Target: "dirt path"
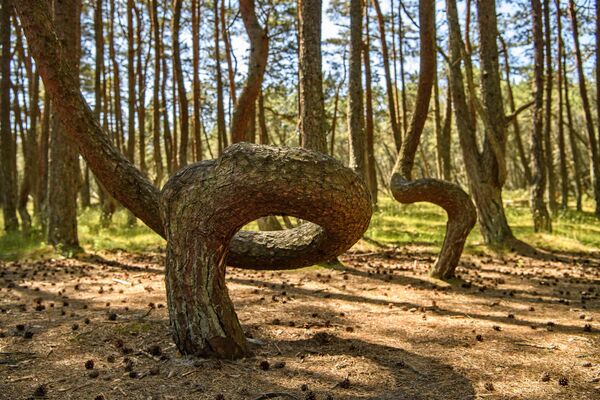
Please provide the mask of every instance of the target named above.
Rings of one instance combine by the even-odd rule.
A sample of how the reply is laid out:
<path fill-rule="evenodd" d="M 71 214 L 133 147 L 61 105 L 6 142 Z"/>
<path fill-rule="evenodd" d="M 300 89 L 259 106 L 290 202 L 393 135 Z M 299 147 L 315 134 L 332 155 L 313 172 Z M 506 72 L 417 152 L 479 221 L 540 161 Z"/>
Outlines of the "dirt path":
<path fill-rule="evenodd" d="M 459 271 L 462 280 L 450 286 L 428 280 L 426 272 L 434 257 L 418 247 L 399 251 L 341 256 L 344 266 L 313 268 L 280 273 L 228 270 L 228 285 L 242 323 L 252 341 L 256 357 L 234 362 L 180 357 L 170 338 L 163 279 L 163 256 L 155 254 L 108 254 L 83 259 L 0 264 L 0 399 L 26 399 L 38 393 L 54 399 L 266 399 L 265 393 L 288 393 L 287 397 L 270 397 L 280 399 L 599 399 L 600 391 L 600 255 L 561 255 L 556 258 L 466 256 Z M 93 360 L 93 369 L 85 369 L 87 360 Z"/>

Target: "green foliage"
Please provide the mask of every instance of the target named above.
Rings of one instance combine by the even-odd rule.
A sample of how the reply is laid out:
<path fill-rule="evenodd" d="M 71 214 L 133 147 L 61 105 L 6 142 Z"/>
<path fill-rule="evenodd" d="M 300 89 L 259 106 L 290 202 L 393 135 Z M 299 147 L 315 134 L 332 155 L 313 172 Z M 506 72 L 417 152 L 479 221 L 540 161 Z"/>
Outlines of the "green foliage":
<path fill-rule="evenodd" d="M 444 237 L 446 220 L 445 212 L 440 208 L 428 203 L 419 203 L 411 205 L 403 205 L 386 196 L 382 196 L 378 209 L 373 215 L 370 226 L 365 235 L 365 242 L 376 247 L 383 245 L 402 247 L 412 245 L 425 246 L 435 251 L 441 246 Z M 563 212 L 553 220 L 554 234 L 534 233 L 530 211 L 526 202 L 520 201 L 527 197 L 526 192 L 507 192 L 504 198 L 513 200 L 506 208 L 507 216 L 514 233 L 520 239 L 536 247 L 551 251 L 581 252 L 598 251 L 600 247 L 600 224 L 592 212 L 593 203 L 591 198 L 584 202 L 584 212 L 578 212 L 571 209 Z M 127 251 L 131 252 L 160 251 L 165 245 L 165 241 L 139 221 L 133 226 L 129 226 L 127 211 L 119 210 L 113 217 L 111 227 L 104 228 L 100 226 L 100 211 L 95 207 L 82 212 L 79 216 L 79 236 L 81 245 L 87 252 L 106 251 Z M 0 260 L 32 259 L 57 255 L 50 246 L 45 243 L 42 233 L 38 228 L 27 234 L 21 232 L 0 234 Z M 478 254 L 485 250 L 477 225 L 468 238 L 465 252 Z M 256 223 L 246 225 L 246 229 L 256 229 Z M 3 220 L 0 215 L 0 227 Z"/>

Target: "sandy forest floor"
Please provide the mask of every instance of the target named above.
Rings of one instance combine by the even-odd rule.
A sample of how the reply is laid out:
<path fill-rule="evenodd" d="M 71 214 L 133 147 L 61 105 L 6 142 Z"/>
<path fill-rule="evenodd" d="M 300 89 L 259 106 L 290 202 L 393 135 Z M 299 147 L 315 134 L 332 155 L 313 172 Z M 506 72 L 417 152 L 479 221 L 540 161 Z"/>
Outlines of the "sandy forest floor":
<path fill-rule="evenodd" d="M 600 254 L 565 254 L 532 258 L 513 255 L 465 255 L 459 273 L 461 280 L 449 285 L 427 279 L 427 269 L 435 257 L 424 248 L 415 247 L 342 255 L 343 266 L 317 267 L 278 273 L 228 269 L 228 286 L 246 333 L 251 339 L 255 357 L 232 362 L 181 357 L 170 338 L 163 278 L 163 254 L 102 253 L 77 260 L 51 260 L 0 264 L 0 399 L 21 399 L 43 397 L 54 399 L 468 399 L 600 399 Z M 288 395 L 270 398 L 268 393 L 284 393 Z"/>

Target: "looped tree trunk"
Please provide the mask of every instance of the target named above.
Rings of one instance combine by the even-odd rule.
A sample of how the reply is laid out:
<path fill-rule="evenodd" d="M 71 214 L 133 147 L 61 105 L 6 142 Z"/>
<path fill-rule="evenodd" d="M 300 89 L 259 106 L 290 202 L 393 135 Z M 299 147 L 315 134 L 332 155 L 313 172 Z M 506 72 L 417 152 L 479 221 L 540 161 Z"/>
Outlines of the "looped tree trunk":
<path fill-rule="evenodd" d="M 443 208 L 448 216 L 444 241 L 437 259 L 430 272 L 430 276 L 441 279 L 448 279 L 453 277 L 469 233 L 475 225 L 477 216 L 475 206 L 467 193 L 457 185 L 449 182 L 435 179 L 420 179 L 412 181 L 406 180 L 400 174 L 396 173 L 391 177 L 390 187 L 394 198 L 401 203 L 408 204 L 425 201 L 435 204 Z"/>
<path fill-rule="evenodd" d="M 274 268 L 284 259 L 286 267 L 307 265 L 330 259 L 344 252 L 357 241 L 368 227 L 372 210 L 368 191 L 358 176 L 329 156 L 299 148 L 281 148 L 241 143 L 227 148 L 220 158 L 191 165 L 182 169 L 172 176 L 162 191 L 160 206 L 167 242 L 166 282 L 170 316 L 176 344 L 182 353 L 227 358 L 237 358 L 250 354 L 244 335 L 225 286 L 225 269 L 229 245 L 236 232 L 248 222 L 270 215 L 291 215 L 311 222 L 294 229 L 276 232 L 239 232 L 235 244 L 240 252 L 259 262 L 252 266 L 259 268 Z M 249 266 L 234 258 L 229 260 L 229 264 Z"/>

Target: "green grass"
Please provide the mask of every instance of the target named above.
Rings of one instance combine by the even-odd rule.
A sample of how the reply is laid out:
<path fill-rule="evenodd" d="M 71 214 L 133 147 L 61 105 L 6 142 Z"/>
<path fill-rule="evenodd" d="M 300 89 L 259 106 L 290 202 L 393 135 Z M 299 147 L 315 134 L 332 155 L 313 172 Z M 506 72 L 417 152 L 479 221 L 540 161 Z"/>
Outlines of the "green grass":
<path fill-rule="evenodd" d="M 415 244 L 438 248 L 443 241 L 446 219 L 445 212 L 439 207 L 426 203 L 404 205 L 382 195 L 378 209 L 373 215 L 370 226 L 365 235 L 368 242 L 399 246 Z M 554 233 L 549 234 L 534 233 L 531 216 L 528 206 L 507 206 L 506 210 L 510 225 L 518 238 L 534 246 L 553 251 L 598 251 L 600 247 L 600 221 L 592 213 L 592 201 L 588 199 L 584 204 L 584 212 L 578 212 L 571 210 L 559 214 L 553 221 Z M 134 252 L 163 249 L 165 245 L 165 241 L 139 221 L 133 226 L 129 226 L 126 212 L 122 209 L 114 215 L 112 226 L 103 229 L 99 223 L 100 211 L 94 207 L 79 213 L 79 237 L 81 245 L 89 252 L 120 250 Z M 0 260 L 10 260 L 38 258 L 42 256 L 57 256 L 52 248 L 43 241 L 43 236 L 38 227 L 29 234 L 20 233 L 0 234 Z M 479 251 L 485 250 L 478 227 L 474 228 L 469 237 L 466 248 L 467 252 Z M 527 194 L 523 192 L 505 193 L 505 199 L 520 199 L 527 198 Z M 0 227 L 3 219 L 0 215 Z M 255 223 L 247 226 L 254 227 Z"/>

